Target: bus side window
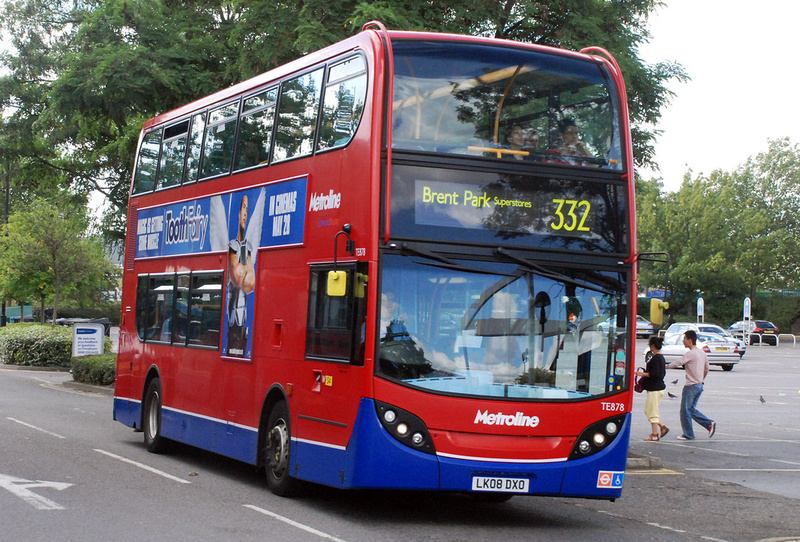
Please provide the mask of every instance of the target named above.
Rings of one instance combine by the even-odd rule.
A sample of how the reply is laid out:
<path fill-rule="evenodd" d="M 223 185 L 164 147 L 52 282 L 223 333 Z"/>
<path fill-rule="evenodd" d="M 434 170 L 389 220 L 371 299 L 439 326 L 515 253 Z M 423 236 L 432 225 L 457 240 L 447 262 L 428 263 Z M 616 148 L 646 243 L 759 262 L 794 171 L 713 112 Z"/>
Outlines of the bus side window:
<path fill-rule="evenodd" d="M 239 105 L 238 101 L 220 107 L 210 112 L 206 132 L 205 142 L 203 148 L 200 178 L 205 178 L 230 173 L 233 153 Z"/>
<path fill-rule="evenodd" d="M 160 129 L 149 132 L 143 137 L 139 153 L 134 180 L 133 193 L 135 194 L 153 191 L 156 185 L 156 176 L 158 168 L 162 131 Z"/>
<path fill-rule="evenodd" d="M 280 97 L 278 121 L 273 158 L 273 162 L 312 154 L 318 115 L 322 82 L 323 68 L 314 71 L 284 82 Z"/>
<path fill-rule="evenodd" d="M 138 276 L 137 287 L 136 307 L 135 311 L 137 335 L 138 335 L 140 341 L 144 341 L 146 337 L 147 323 L 147 311 L 148 291 L 149 279 L 147 275 Z"/>
<path fill-rule="evenodd" d="M 184 121 L 166 128 L 164 134 L 158 177 L 158 189 L 177 185 L 181 183 L 183 177 L 187 144 L 187 133 L 189 126 L 189 120 Z"/>
<path fill-rule="evenodd" d="M 362 364 L 363 360 L 367 298 L 366 291 L 366 265 L 359 264 L 358 267 L 351 265 L 339 265 L 339 270 L 347 272 L 347 282 L 345 296 L 330 296 L 327 289 L 328 275 L 333 271 L 332 267 L 316 267 L 311 269 L 306 345 L 306 355 L 310 357 L 351 361 L 355 364 Z"/>
<path fill-rule="evenodd" d="M 212 274 L 193 274 L 191 278 L 191 286 L 189 294 L 188 321 L 188 345 L 205 346 L 219 348 L 222 311 L 222 274 L 217 272 Z"/>
<path fill-rule="evenodd" d="M 203 136 L 205 129 L 205 113 L 201 113 L 193 116 L 191 120 L 191 124 L 187 146 L 187 156 L 184 183 L 190 183 L 198 180 L 198 176 L 201 156 Z"/>
<path fill-rule="evenodd" d="M 148 305 L 146 340 L 170 343 L 174 321 L 174 293 L 175 275 L 166 276 L 151 276 L 148 291 Z"/>
<path fill-rule="evenodd" d="M 173 327 L 172 340 L 173 344 L 178 345 L 185 345 L 187 340 L 188 310 L 189 304 L 190 276 L 187 274 L 180 274 L 177 276 L 176 287 L 175 313 L 175 323 Z"/>
<path fill-rule="evenodd" d="M 277 97 L 277 87 L 244 99 L 237 141 L 236 156 L 234 162 L 234 170 L 239 170 L 258 165 L 267 163 L 269 159 L 269 153 L 275 114 L 275 108 Z"/>
<path fill-rule="evenodd" d="M 367 88 L 367 77 L 364 59 L 360 56 L 355 56 L 330 68 L 323 101 L 322 120 L 318 150 L 323 150 L 346 145 L 353 137 L 358 127 L 364 107 Z"/>

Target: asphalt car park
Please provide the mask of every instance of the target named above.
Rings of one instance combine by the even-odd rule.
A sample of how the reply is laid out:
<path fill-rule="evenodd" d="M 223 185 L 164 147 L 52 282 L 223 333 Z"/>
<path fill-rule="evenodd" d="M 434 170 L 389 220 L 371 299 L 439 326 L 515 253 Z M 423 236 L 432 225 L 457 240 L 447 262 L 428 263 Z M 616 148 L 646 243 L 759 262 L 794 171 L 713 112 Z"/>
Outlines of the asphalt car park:
<path fill-rule="evenodd" d="M 713 366 L 710 370 L 697 408 L 717 423 L 715 435 L 711 439 L 699 425 L 694 424 L 696 441 L 678 441 L 677 437 L 681 432 L 679 413 L 681 392 L 684 382 L 684 371 L 668 370 L 665 380 L 667 392 L 660 404 L 661 419 L 671 430 L 660 442 L 645 442 L 641 440 L 650 433 L 650 426 L 644 414 L 645 393 L 634 393 L 632 447 L 632 453 L 659 457 L 663 468 L 714 480 L 721 484 L 739 484 L 754 489 L 800 500 L 800 429 L 797 422 L 797 413 L 800 408 L 800 346 L 783 339 L 778 347 L 751 345 L 747 356 L 740 361 L 732 373 Z M 647 347 L 646 341 L 639 340 L 635 346 L 638 360 Z"/>

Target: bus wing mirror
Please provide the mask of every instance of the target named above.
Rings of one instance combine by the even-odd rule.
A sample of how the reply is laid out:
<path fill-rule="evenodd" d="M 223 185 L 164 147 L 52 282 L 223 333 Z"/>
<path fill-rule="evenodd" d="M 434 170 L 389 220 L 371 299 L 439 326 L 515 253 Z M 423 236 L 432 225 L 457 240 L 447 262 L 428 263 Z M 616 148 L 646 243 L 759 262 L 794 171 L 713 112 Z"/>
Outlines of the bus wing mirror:
<path fill-rule="evenodd" d="M 347 273 L 344 271 L 338 271 L 334 270 L 328 272 L 327 289 L 327 295 L 331 297 L 342 297 L 346 295 Z"/>
<path fill-rule="evenodd" d="M 355 298 L 364 298 L 366 291 L 366 286 L 368 282 L 368 275 L 360 273 L 356 273 L 355 277 L 354 294 Z"/>

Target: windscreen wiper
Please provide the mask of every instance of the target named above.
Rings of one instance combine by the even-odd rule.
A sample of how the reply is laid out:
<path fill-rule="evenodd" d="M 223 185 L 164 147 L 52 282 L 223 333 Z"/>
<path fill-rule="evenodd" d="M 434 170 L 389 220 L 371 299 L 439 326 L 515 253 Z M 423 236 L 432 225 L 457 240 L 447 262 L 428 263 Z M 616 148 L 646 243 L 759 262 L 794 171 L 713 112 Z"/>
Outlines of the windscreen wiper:
<path fill-rule="evenodd" d="M 619 292 L 608 290 L 595 284 L 582 281 L 555 271 L 549 270 L 522 257 L 503 247 L 496 247 L 496 253 L 505 257 L 542 276 L 555 280 L 576 285 L 590 290 L 597 291 L 604 294 L 614 296 L 619 295 Z"/>
<path fill-rule="evenodd" d="M 485 269 L 467 266 L 435 253 L 417 247 L 411 244 L 406 243 L 402 243 L 401 247 L 404 252 L 408 252 L 441 263 L 419 262 L 423 265 L 440 268 L 479 274 L 496 275 L 517 276 L 514 274 L 508 274 L 499 272 L 495 270 Z"/>

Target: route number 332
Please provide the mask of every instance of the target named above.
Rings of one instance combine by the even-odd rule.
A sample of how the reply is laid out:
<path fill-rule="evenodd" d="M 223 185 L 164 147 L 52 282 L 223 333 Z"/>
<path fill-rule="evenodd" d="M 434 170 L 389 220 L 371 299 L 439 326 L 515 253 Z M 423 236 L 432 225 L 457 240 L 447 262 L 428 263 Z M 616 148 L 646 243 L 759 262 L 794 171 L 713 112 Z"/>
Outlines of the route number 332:
<path fill-rule="evenodd" d="M 579 201 L 575 200 L 553 199 L 553 203 L 558 204 L 554 213 L 555 217 L 551 224 L 551 228 L 557 231 L 563 230 L 568 231 L 590 231 L 590 227 L 586 226 L 586 221 L 591 209 L 591 205 L 589 201 L 583 200 Z"/>

